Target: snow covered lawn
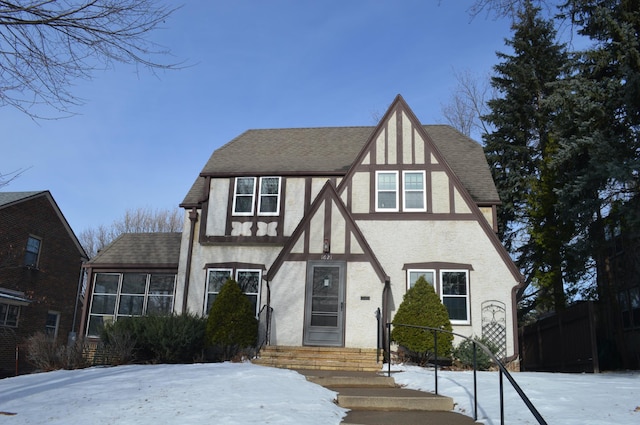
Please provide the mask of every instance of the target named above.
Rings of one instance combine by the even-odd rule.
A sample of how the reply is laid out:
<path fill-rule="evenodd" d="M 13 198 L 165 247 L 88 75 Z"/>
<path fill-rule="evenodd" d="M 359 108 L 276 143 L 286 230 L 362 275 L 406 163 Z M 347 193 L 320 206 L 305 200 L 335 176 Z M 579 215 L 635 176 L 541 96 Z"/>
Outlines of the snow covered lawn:
<path fill-rule="evenodd" d="M 225 363 L 185 365 L 137 365 L 42 373 L 0 380 L 0 425 L 75 424 L 175 425 L 212 423 L 225 425 L 274 424 L 338 425 L 347 412 L 333 403 L 336 393 L 306 381 L 302 375 L 292 371 L 256 366 L 249 363 Z M 549 424 L 640 424 L 640 373 L 583 374 L 514 373 L 514 377 Z M 439 371 L 439 392 L 454 398 L 457 410 L 472 417 L 472 373 Z M 479 419 L 486 424 L 499 424 L 498 373 L 482 371 L 479 375 Z M 411 366 L 393 366 L 395 381 L 414 389 L 433 390 L 433 371 Z M 536 422 L 505 379 L 505 422 L 511 424 L 532 424 Z"/>

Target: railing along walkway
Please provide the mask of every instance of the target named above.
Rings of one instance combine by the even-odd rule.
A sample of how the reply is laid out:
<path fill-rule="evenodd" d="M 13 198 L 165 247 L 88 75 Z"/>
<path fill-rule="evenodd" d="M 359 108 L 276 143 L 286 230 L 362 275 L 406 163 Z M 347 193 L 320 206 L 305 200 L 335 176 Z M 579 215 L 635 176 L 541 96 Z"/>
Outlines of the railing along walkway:
<path fill-rule="evenodd" d="M 438 395 L 438 346 L 437 337 L 439 333 L 444 333 L 453 335 L 471 341 L 473 345 L 473 380 L 474 420 L 478 421 L 477 382 L 477 348 L 480 347 L 493 361 L 499 369 L 500 414 L 500 423 L 504 425 L 504 387 L 503 378 L 505 376 L 540 425 L 547 425 L 547 423 L 506 368 L 487 346 L 473 339 L 463 335 L 441 329 L 429 327 L 412 325 L 387 323 L 386 326 L 387 332 L 386 339 L 387 345 L 386 349 L 390 361 L 391 345 L 391 327 L 405 327 L 422 329 L 426 331 L 431 331 L 434 339 L 435 354 L 434 368 L 435 366 L 435 394 Z M 391 376 L 391 362 L 388 360 L 388 376 Z"/>

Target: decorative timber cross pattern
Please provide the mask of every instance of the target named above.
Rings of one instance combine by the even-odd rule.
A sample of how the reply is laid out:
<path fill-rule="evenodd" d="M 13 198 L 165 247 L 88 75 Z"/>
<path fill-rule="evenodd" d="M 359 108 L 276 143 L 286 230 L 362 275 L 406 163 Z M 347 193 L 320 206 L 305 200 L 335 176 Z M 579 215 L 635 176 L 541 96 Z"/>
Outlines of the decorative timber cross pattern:
<path fill-rule="evenodd" d="M 495 345 L 498 350 L 495 357 L 502 358 L 506 357 L 506 344 L 507 340 L 506 336 L 506 311 L 505 304 L 499 301 L 493 300 L 482 302 L 482 337 Z"/>

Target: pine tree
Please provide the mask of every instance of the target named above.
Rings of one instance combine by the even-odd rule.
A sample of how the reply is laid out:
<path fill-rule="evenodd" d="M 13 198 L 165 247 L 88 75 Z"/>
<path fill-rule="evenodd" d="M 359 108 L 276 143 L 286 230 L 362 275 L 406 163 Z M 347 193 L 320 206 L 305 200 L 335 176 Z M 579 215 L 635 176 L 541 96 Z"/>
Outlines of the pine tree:
<path fill-rule="evenodd" d="M 551 165 L 557 150 L 557 142 L 553 136 L 557 106 L 549 101 L 556 89 L 556 81 L 561 78 L 569 61 L 564 46 L 556 42 L 556 32 L 552 23 L 539 17 L 540 9 L 533 7 L 530 1 L 526 1 L 513 26 L 513 38 L 505 41 L 513 50 L 513 54 L 497 53 L 502 62 L 494 67 L 496 74 L 492 79 L 492 86 L 503 96 L 487 102 L 491 112 L 485 117 L 497 130 L 484 137 L 486 154 L 503 204 L 499 213 L 499 229 L 502 240 L 528 278 L 540 290 L 537 300 L 545 309 L 561 309 L 565 307 L 563 243 L 570 238 L 571 230 L 559 215 L 557 208 L 555 171 Z"/>

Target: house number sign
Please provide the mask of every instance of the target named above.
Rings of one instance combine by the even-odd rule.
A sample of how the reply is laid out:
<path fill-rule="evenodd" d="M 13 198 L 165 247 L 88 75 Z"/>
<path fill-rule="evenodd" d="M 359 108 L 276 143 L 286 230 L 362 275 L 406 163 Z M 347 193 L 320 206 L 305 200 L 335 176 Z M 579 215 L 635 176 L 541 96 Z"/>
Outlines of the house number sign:
<path fill-rule="evenodd" d="M 322 260 L 332 260 L 332 255 L 330 254 L 322 254 L 321 259 Z"/>

